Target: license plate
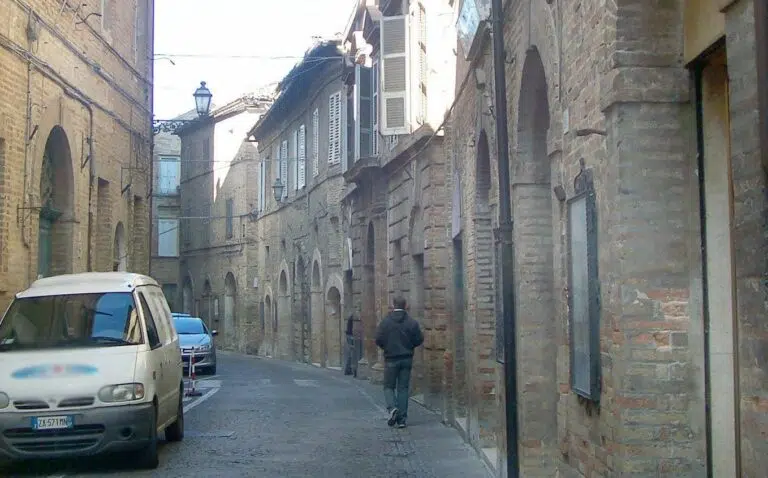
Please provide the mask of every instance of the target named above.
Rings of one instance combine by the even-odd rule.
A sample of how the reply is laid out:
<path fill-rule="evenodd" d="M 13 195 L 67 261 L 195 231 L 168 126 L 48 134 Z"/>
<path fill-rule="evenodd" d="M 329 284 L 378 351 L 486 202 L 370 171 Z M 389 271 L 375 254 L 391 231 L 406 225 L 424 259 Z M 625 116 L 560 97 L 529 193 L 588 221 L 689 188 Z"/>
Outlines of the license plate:
<path fill-rule="evenodd" d="M 48 417 L 33 417 L 31 425 L 34 430 L 51 430 L 72 428 L 74 420 L 72 416 L 50 416 Z"/>

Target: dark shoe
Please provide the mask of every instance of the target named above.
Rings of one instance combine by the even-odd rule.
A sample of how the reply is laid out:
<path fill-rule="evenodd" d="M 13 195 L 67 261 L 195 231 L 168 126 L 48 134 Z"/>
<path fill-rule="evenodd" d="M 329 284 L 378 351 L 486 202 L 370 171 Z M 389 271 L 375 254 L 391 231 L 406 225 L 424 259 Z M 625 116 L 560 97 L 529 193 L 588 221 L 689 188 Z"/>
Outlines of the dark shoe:
<path fill-rule="evenodd" d="M 389 415 L 388 422 L 387 422 L 390 427 L 394 426 L 397 422 L 398 414 L 398 408 L 394 408 L 390 410 Z"/>

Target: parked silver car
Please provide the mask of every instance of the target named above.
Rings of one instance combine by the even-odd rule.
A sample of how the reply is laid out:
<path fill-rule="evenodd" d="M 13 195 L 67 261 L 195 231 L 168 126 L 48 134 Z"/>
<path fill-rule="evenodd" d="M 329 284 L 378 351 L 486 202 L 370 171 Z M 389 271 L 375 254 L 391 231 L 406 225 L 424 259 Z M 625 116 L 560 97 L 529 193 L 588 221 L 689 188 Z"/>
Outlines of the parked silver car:
<path fill-rule="evenodd" d="M 210 374 L 216 374 L 217 365 L 215 344 L 213 338 L 217 334 L 217 330 L 209 330 L 204 321 L 200 318 L 187 315 L 174 313 L 173 316 L 175 327 L 178 333 L 185 373 L 188 373 L 190 365 L 194 359 L 196 373 L 206 372 Z"/>

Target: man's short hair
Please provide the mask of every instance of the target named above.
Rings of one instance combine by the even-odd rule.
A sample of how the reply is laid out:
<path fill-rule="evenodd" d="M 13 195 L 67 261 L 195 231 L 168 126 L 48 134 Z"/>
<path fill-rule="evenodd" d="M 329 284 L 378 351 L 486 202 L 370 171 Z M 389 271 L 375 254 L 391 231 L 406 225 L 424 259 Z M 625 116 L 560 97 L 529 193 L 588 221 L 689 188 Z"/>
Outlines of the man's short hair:
<path fill-rule="evenodd" d="M 405 309 L 406 305 L 407 305 L 406 300 L 404 297 L 400 296 L 396 296 L 393 301 L 393 304 L 394 308 L 399 309 Z"/>

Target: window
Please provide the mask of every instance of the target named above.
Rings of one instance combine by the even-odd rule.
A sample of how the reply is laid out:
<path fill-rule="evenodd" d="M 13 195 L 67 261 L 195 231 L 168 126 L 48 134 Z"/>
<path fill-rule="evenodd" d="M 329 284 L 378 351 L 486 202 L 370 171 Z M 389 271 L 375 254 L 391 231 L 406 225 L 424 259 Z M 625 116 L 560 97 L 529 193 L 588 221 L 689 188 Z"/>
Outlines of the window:
<path fill-rule="evenodd" d="M 328 142 L 329 146 L 328 153 L 328 160 L 330 164 L 338 164 L 341 160 L 342 147 L 341 138 L 341 120 L 342 98 L 342 93 L 339 91 L 329 96 L 329 105 Z"/>
<path fill-rule="evenodd" d="M 281 144 L 280 153 L 280 178 L 283 184 L 283 188 L 282 199 L 287 198 L 288 194 L 288 140 L 283 140 Z"/>
<path fill-rule="evenodd" d="M 233 221 L 234 203 L 232 198 L 226 200 L 226 238 L 230 239 L 234 236 L 233 227 Z"/>
<path fill-rule="evenodd" d="M 582 169 L 574 182 L 575 196 L 568 200 L 568 249 L 569 311 L 571 358 L 571 387 L 574 392 L 588 400 L 599 401 L 600 393 L 600 338 L 599 281 L 597 255 L 597 213 L 594 189 L 590 170 Z"/>
<path fill-rule="evenodd" d="M 158 170 L 158 193 L 166 195 L 174 195 L 179 193 L 180 179 L 180 158 L 175 156 L 165 156 L 160 158 Z"/>
<path fill-rule="evenodd" d="M 0 351 L 10 350 L 17 348 L 29 350 L 44 349 L 58 349 L 78 347 L 108 347 L 132 345 L 143 343 L 143 337 L 133 297 L 130 292 L 112 292 L 108 293 L 59 295 L 15 299 L 0 326 Z"/>
<path fill-rule="evenodd" d="M 313 112 L 312 119 L 312 153 L 313 177 L 316 177 L 319 173 L 319 109 L 316 108 Z"/>
<path fill-rule="evenodd" d="M 210 159 L 210 140 L 207 138 L 203 140 L 202 153 L 202 157 L 204 161 L 209 161 Z M 207 171 L 208 166 L 207 164 L 203 164 L 203 168 Z"/>
<path fill-rule="evenodd" d="M 179 257 L 179 219 L 170 218 L 166 219 L 158 219 L 158 255 L 161 257 Z"/>
<path fill-rule="evenodd" d="M 380 64 L 381 84 L 380 97 L 382 113 L 379 126 L 381 134 L 386 136 L 410 134 L 418 123 L 423 123 L 426 115 L 427 60 L 426 55 L 426 12 L 421 2 L 412 2 L 411 8 L 415 10 L 412 16 L 413 20 L 409 21 L 410 15 L 382 17 L 380 23 Z"/>
<path fill-rule="evenodd" d="M 306 130 L 305 125 L 302 124 L 299 128 L 297 135 L 298 146 L 297 177 L 298 179 L 296 188 L 301 189 L 306 186 Z"/>
<path fill-rule="evenodd" d="M 259 211 L 263 211 L 265 207 L 266 197 L 266 164 L 264 160 L 259 162 L 259 190 L 258 195 Z"/>
<path fill-rule="evenodd" d="M 140 306 L 142 310 L 146 325 L 148 342 L 151 349 L 154 349 L 160 347 L 161 343 L 159 332 L 154 319 L 149 305 L 144 295 L 140 293 L 139 295 L 140 299 Z"/>
<path fill-rule="evenodd" d="M 354 135 L 357 140 L 354 146 L 354 159 L 356 161 L 362 158 L 370 157 L 372 152 L 372 99 L 373 91 L 372 87 L 373 73 L 373 69 L 356 65 L 355 72 L 355 79 L 357 100 L 355 103 L 355 117 L 357 120 L 354 125 Z"/>

